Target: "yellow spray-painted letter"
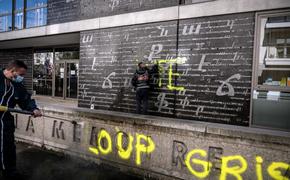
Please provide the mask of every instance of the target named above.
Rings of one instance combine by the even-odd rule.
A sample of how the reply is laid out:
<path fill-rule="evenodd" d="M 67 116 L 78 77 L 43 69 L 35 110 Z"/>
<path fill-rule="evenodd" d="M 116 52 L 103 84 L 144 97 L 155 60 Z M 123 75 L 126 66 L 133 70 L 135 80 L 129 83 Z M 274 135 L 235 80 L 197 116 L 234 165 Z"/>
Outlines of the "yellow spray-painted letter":
<path fill-rule="evenodd" d="M 106 154 L 105 155 L 110 153 L 111 151 L 112 153 L 112 142 L 110 134 L 105 130 L 103 129 L 99 132 L 98 137 L 98 146 L 99 150 L 102 154 Z M 103 138 L 107 140 L 107 147 L 103 147 L 102 143 L 101 142 Z"/>
<path fill-rule="evenodd" d="M 222 164 L 221 169 L 220 180 L 225 180 L 227 179 L 227 175 L 229 174 L 235 177 L 236 177 L 237 180 L 241 180 L 243 179 L 241 175 L 241 174 L 245 172 L 247 168 L 247 163 L 245 159 L 241 156 L 237 155 L 236 156 L 232 156 L 222 157 Z M 242 166 L 236 166 L 228 167 L 228 165 L 230 161 L 239 161 L 241 165 Z"/>
<path fill-rule="evenodd" d="M 142 154 L 140 153 L 144 153 L 149 154 L 155 150 L 155 145 L 151 137 L 136 133 L 136 163 L 137 165 L 141 165 L 141 156 Z M 146 146 L 143 144 L 141 144 L 141 140 L 143 139 L 148 145 Z"/>
<path fill-rule="evenodd" d="M 203 157 L 206 157 L 207 155 L 206 151 L 199 149 L 195 149 L 191 151 L 186 155 L 185 163 L 189 171 L 195 176 L 199 178 L 206 178 L 209 174 L 210 170 L 212 166 L 212 162 L 211 164 L 210 162 L 198 159 L 192 159 L 192 157 L 196 154 L 198 154 Z M 191 162 L 195 164 L 201 165 L 202 166 L 204 171 L 200 172 L 194 170 L 191 164 Z"/>
<path fill-rule="evenodd" d="M 133 140 L 134 138 L 129 133 L 128 138 L 128 143 L 127 150 L 124 149 L 122 145 L 123 143 L 123 139 L 124 133 L 122 132 L 118 132 L 117 139 L 117 147 L 119 156 L 123 159 L 129 159 L 131 155 L 133 148 Z"/>
<path fill-rule="evenodd" d="M 263 158 L 261 156 L 257 156 L 256 159 L 256 170 L 257 180 L 263 180 L 262 168 Z"/>
<path fill-rule="evenodd" d="M 288 164 L 281 162 L 273 162 L 267 169 L 268 172 L 271 177 L 276 180 L 289 180 L 289 178 L 284 176 L 283 175 L 281 171 L 278 169 L 284 169 L 285 171 L 290 168 L 290 164 Z"/>

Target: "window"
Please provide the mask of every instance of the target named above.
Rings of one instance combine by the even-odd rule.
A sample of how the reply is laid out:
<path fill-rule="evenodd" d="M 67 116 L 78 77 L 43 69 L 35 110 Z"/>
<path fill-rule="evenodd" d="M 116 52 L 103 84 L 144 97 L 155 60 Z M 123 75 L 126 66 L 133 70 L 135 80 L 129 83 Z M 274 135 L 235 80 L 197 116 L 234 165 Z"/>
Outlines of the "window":
<path fill-rule="evenodd" d="M 3 32 L 12 30 L 12 1 L 10 0 L 0 0 L 0 32 Z"/>
<path fill-rule="evenodd" d="M 268 89 L 286 91 L 290 91 L 290 15 L 286 14 L 285 15 L 270 17 L 262 17 L 260 20 L 260 45 L 259 49 L 260 51 L 259 55 L 258 74 L 258 88 L 263 89 Z"/>
<path fill-rule="evenodd" d="M 0 0 L 0 32 L 4 32 L 14 30 L 18 30 L 20 29 L 34 27 L 46 25 L 47 21 L 47 0 Z"/>
<path fill-rule="evenodd" d="M 290 129 L 290 113 L 289 109 L 290 105 L 290 11 L 278 11 L 257 13 L 256 20 L 257 25 L 256 28 L 254 66 L 252 105 L 252 112 L 251 117 L 252 125 L 256 126 L 289 131 Z"/>
<path fill-rule="evenodd" d="M 34 53 L 34 59 L 33 78 L 33 88 L 35 92 L 35 94 L 42 95 L 47 95 L 51 96 L 52 95 L 52 91 L 53 67 L 53 52 L 47 51 L 48 52 L 43 51 L 45 52 L 38 52 Z"/>
<path fill-rule="evenodd" d="M 24 0 L 15 0 L 15 4 L 14 17 L 14 27 L 16 30 L 19 29 L 23 29 L 24 21 Z"/>
<path fill-rule="evenodd" d="M 63 48 L 43 49 L 39 49 L 35 51 L 34 56 L 33 81 L 33 86 L 34 94 L 38 95 L 42 95 L 65 98 L 72 98 L 76 99 L 78 94 L 78 87 L 79 65 L 79 47 L 65 47 Z"/>
<path fill-rule="evenodd" d="M 55 56 L 56 61 L 67 60 L 75 59 L 79 59 L 79 51 L 75 50 L 72 50 L 68 51 L 64 49 L 56 49 Z"/>
<path fill-rule="evenodd" d="M 47 19 L 47 0 L 27 0 L 26 20 L 26 27 L 28 28 L 33 27 L 46 25 Z"/>
<path fill-rule="evenodd" d="M 33 8 L 46 7 L 47 5 L 47 0 L 27 0 L 27 8 Z"/>

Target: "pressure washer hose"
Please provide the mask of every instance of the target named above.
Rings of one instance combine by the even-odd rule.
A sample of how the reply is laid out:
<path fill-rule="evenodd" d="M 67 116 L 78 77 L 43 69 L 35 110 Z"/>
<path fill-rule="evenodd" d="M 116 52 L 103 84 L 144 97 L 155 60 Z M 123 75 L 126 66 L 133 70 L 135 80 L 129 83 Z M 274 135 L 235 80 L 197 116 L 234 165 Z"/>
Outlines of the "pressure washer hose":
<path fill-rule="evenodd" d="M 17 113 L 29 115 L 33 115 L 33 112 L 19 109 L 10 108 L 6 106 L 0 106 L 0 112 L 5 112 L 7 111 Z M 69 122 L 73 124 L 75 123 L 75 121 L 71 121 L 66 119 L 61 118 L 57 118 L 57 119 L 61 119 L 60 120 Z M 45 115 L 43 111 L 42 113 L 42 117 L 52 118 L 56 118 L 56 117 Z"/>
<path fill-rule="evenodd" d="M 33 112 L 29 111 L 22 110 L 18 109 L 10 108 L 6 106 L 0 106 L 0 112 L 6 112 L 6 111 L 18 113 L 30 115 L 33 115 Z"/>
<path fill-rule="evenodd" d="M 6 106 L 0 106 L 0 112 L 7 112 L 7 111 L 11 112 L 24 114 L 29 115 L 33 115 L 33 112 L 29 111 L 22 110 L 18 109 L 10 108 Z M 43 123 L 44 123 L 42 127 L 43 127 L 42 130 L 42 148 L 45 148 L 45 141 L 44 137 L 45 127 L 45 122 L 43 118 Z M 71 121 L 66 119 L 58 118 L 57 119 L 63 120 L 61 121 L 66 121 L 71 123 L 74 124 L 77 122 L 75 121 Z M 44 110 L 42 113 L 42 118 L 46 117 L 49 118 L 53 118 L 55 119 L 56 117 L 49 116 L 44 114 Z"/>

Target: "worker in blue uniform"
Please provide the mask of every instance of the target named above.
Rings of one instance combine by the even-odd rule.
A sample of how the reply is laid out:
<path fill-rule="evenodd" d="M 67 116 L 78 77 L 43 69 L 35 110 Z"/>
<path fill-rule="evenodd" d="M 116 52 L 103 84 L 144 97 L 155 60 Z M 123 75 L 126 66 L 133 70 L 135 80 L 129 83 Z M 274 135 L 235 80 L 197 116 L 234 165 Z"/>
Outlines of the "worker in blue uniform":
<path fill-rule="evenodd" d="M 25 88 L 23 84 L 23 77 L 27 71 L 27 67 L 24 61 L 16 60 L 9 63 L 5 69 L 0 70 L 0 106 L 6 106 L 9 108 L 14 108 L 17 104 L 22 110 L 31 111 L 34 117 L 38 117 L 42 115 L 40 110 L 37 107 L 35 102 Z M 10 112 L 6 111 L 1 111 L 0 114 L 0 168 L 2 171 L 2 178 L 11 180 L 16 179 L 20 179 L 19 174 L 16 170 L 16 151 L 14 135 L 15 128 L 14 121 L 14 116 L 12 116 Z"/>

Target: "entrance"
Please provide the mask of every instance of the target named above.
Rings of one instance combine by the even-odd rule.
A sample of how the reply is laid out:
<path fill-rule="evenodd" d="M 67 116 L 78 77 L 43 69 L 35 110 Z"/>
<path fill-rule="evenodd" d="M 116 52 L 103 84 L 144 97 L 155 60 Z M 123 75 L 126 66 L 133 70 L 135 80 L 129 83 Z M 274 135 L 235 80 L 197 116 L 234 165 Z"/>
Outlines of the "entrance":
<path fill-rule="evenodd" d="M 33 82 L 33 86 L 34 94 L 39 95 L 43 95 L 55 97 L 60 97 L 64 99 L 69 98 L 77 98 L 78 93 L 78 86 L 79 64 L 79 48 L 54 48 L 42 50 L 36 50 L 34 54 Z"/>
<path fill-rule="evenodd" d="M 63 60 L 65 61 L 60 61 L 56 63 L 55 64 L 55 90 L 54 95 L 58 97 L 73 98 L 77 98 L 78 78 L 78 74 L 79 66 L 78 61 L 74 60 Z"/>

